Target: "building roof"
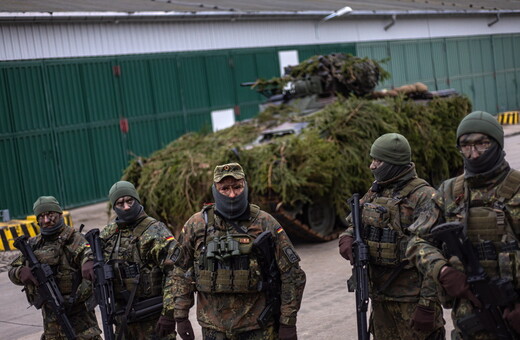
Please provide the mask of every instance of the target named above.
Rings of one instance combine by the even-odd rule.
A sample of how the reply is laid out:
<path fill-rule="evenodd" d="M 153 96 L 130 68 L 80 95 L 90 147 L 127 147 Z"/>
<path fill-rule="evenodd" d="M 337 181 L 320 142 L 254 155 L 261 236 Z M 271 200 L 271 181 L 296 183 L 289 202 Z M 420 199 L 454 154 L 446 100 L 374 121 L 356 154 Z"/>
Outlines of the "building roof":
<path fill-rule="evenodd" d="M 329 0 L 80 0 L 1 0 L 0 5 L 0 12 L 148 12 L 152 11 L 167 12 L 240 12 L 244 14 L 254 14 L 258 12 L 293 12 L 316 11 L 334 11 L 349 5 L 355 11 L 396 11 L 400 12 L 413 11 L 438 11 L 443 12 L 464 11 L 469 13 L 479 11 L 503 11 L 520 10 L 520 1 L 512 0 L 381 0 L 355 0 L 351 1 Z"/>

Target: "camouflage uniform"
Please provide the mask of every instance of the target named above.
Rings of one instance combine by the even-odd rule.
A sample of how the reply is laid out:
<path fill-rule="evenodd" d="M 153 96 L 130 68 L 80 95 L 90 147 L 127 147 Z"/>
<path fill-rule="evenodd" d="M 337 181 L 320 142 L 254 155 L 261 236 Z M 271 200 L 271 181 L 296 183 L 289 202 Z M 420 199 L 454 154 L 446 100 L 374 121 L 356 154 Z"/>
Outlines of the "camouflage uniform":
<path fill-rule="evenodd" d="M 177 263 L 175 270 L 175 319 L 188 318 L 189 310 L 194 305 L 194 293 L 197 289 L 197 316 L 199 324 L 203 327 L 204 339 L 277 339 L 277 330 L 274 326 L 275 321 L 288 325 L 295 325 L 305 285 L 305 274 L 298 264 L 300 259 L 296 253 L 290 240 L 280 225 L 272 216 L 253 205 L 249 205 L 249 220 L 240 220 L 235 224 L 227 221 L 214 211 L 214 206 L 207 206 L 208 224 L 206 224 L 202 211 L 195 214 L 187 221 L 179 238 L 183 249 L 183 256 Z M 264 231 L 270 231 L 274 237 L 276 262 L 281 274 L 281 314 L 279 320 L 271 320 L 268 327 L 262 330 L 256 320 L 266 305 L 266 293 L 258 291 L 258 283 L 261 278 L 257 260 L 251 252 L 251 247 L 255 238 Z M 245 270 L 223 269 L 218 265 L 215 282 L 205 274 L 213 275 L 206 270 L 207 264 L 204 259 L 204 249 L 213 241 L 228 235 L 239 242 L 240 254 L 246 256 Z M 233 292 L 238 289 L 242 292 Z M 240 281 L 240 277 L 246 279 Z M 241 283 L 241 288 L 237 288 Z"/>
<path fill-rule="evenodd" d="M 92 254 L 89 246 L 82 234 L 64 224 L 59 232 L 51 236 L 42 236 L 41 234 L 29 239 L 29 244 L 39 262 L 50 265 L 53 270 L 56 282 L 65 300 L 68 304 L 66 313 L 78 339 L 100 339 L 101 332 L 98 326 L 94 310 L 88 310 L 84 303 L 92 294 L 90 282 L 81 279 L 81 267 L 84 262 L 92 259 Z M 67 339 L 56 319 L 54 313 L 44 305 L 42 309 L 44 332 L 41 339 Z M 21 255 L 11 263 L 12 267 L 9 271 L 9 277 L 12 282 L 18 285 L 24 285 L 20 280 L 19 273 L 21 267 L 25 265 L 25 259 Z M 27 285 L 27 293 L 29 302 L 34 301 L 36 292 L 34 285 Z"/>
<path fill-rule="evenodd" d="M 177 248 L 177 243 L 169 229 L 162 223 L 148 216 L 143 210 L 134 223 L 127 223 L 115 222 L 106 226 L 101 232 L 100 237 L 103 241 L 104 255 L 105 260 L 112 264 L 115 275 L 114 289 L 116 297 L 116 302 L 119 315 L 116 319 L 116 333 L 125 332 L 125 339 L 156 339 L 155 330 L 156 323 L 161 315 L 173 316 L 173 299 L 172 290 L 173 280 L 171 266 L 168 261 Z M 163 306 L 161 311 L 146 317 L 135 320 L 124 316 L 128 300 L 133 295 L 133 304 L 162 295 Z M 175 332 L 160 339 L 175 339 Z"/>
<path fill-rule="evenodd" d="M 370 331 L 376 339 L 444 339 L 442 309 L 437 298 L 437 288 L 432 280 L 425 279 L 417 269 L 406 261 L 404 254 L 408 240 L 417 231 L 409 227 L 414 221 L 424 219 L 427 213 L 426 206 L 436 191 L 423 180 L 417 177 L 413 165 L 407 174 L 394 181 L 387 184 L 378 192 L 370 190 L 360 199 L 360 204 L 363 208 L 361 218 L 363 226 L 362 235 L 369 248 L 370 255 L 369 264 L 369 285 L 372 308 L 370 318 Z M 435 310 L 435 330 L 431 332 L 424 332 L 415 330 L 409 325 L 417 304 Z M 353 235 L 351 215 L 346 220 L 350 226 L 340 237 L 344 235 Z M 390 278 L 396 274 L 395 279 Z M 386 209 L 385 213 L 381 212 Z"/>
<path fill-rule="evenodd" d="M 427 235 L 435 224 L 446 222 L 461 222 L 464 226 L 463 232 L 477 252 L 479 262 L 491 280 L 500 278 L 504 282 L 510 283 L 517 292 L 520 287 L 520 250 L 517 245 L 520 234 L 520 171 L 510 169 L 509 164 L 505 161 L 503 128 L 491 114 L 477 110 L 467 115 L 457 126 L 457 146 L 463 157 L 464 165 L 464 174 L 441 183 L 438 194 L 433 197 L 429 205 L 429 217 L 417 222 L 415 226 L 421 235 Z M 452 307 L 452 317 L 455 328 L 452 334 L 452 339 L 495 339 L 494 329 L 486 331 L 472 303 L 480 304 L 471 288 L 460 259 L 455 256 L 447 259 L 436 242 L 428 237 L 424 239 L 417 236 L 410 241 L 407 251 L 408 256 L 421 272 L 433 278 L 442 288 L 443 305 L 448 308 Z M 505 308 L 503 317 L 512 329 L 520 335 L 520 302 L 517 298 L 515 306 Z"/>
<path fill-rule="evenodd" d="M 417 227 L 423 235 L 439 222 L 466 221 L 467 209 L 470 205 L 467 229 L 467 235 L 475 246 L 486 240 L 492 241 L 498 251 L 504 242 L 520 239 L 520 171 L 511 170 L 508 163 L 504 161 L 499 167 L 492 172 L 464 179 L 463 175 L 447 180 L 441 184 L 438 195 L 434 196 L 429 205 L 430 217 L 417 223 Z M 418 267 L 421 272 L 432 277 L 437 283 L 441 268 L 449 263 L 457 269 L 463 271 L 460 261 L 454 257 L 449 261 L 443 256 L 442 252 L 431 243 L 416 236 L 410 243 L 407 250 L 407 254 L 412 262 Z M 520 252 L 515 250 L 510 252 L 498 252 L 500 261 L 484 259 L 479 260 L 490 278 L 496 278 L 500 276 L 513 280 L 516 289 L 520 289 L 520 274 L 512 267 L 520 265 Z M 452 316 L 456 330 L 453 335 L 453 339 L 462 339 L 462 335 L 457 325 L 458 320 L 473 313 L 473 308 L 470 302 L 465 299 L 446 300 L 446 307 L 453 307 Z M 496 339 L 494 335 L 484 332 L 479 332 L 468 338 L 475 339 Z"/>

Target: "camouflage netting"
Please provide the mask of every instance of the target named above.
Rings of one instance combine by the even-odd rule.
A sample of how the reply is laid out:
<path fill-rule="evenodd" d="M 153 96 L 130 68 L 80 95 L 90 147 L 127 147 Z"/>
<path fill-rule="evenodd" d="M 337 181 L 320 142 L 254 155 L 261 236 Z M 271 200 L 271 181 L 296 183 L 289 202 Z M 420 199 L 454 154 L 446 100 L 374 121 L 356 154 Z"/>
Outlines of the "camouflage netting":
<path fill-rule="evenodd" d="M 276 94 L 281 94 L 288 83 L 293 83 L 297 88 L 297 92 L 305 93 L 305 90 L 299 91 L 298 80 L 309 80 L 309 84 L 304 86 L 312 87 L 315 93 L 339 93 L 346 97 L 353 94 L 359 97 L 369 94 L 374 90 L 378 83 L 388 78 L 389 74 L 378 62 L 368 58 L 362 58 L 346 54 L 337 53 L 339 54 L 321 55 L 312 57 L 295 66 L 286 67 L 284 76 L 273 78 L 269 80 L 259 79 L 251 87 L 259 92 L 266 92 L 271 95 Z M 315 87 L 318 86 L 319 90 Z"/>
<path fill-rule="evenodd" d="M 455 133 L 458 122 L 472 109 L 469 100 L 463 97 L 440 98 L 421 103 L 399 97 L 376 100 L 342 97 L 321 111 L 308 116 L 296 118 L 282 118 L 311 122 L 302 134 L 282 137 L 246 150 L 243 146 L 253 141 L 267 124 L 258 120 L 237 124 L 227 129 L 208 134 L 187 134 L 146 158 L 134 159 L 125 172 L 123 178 L 135 183 L 147 211 L 152 215 L 168 223 L 178 231 L 190 215 L 201 209 L 203 203 L 212 201 L 210 187 L 212 183 L 212 173 L 215 165 L 235 161 L 240 162 L 245 169 L 253 202 L 261 204 L 263 209 L 269 210 L 273 205 L 263 204 L 268 201 L 290 206 L 324 198 L 333 203 L 339 216 L 345 213 L 347 199 L 355 192 L 365 193 L 372 180 L 372 175 L 368 167 L 370 161 L 369 152 L 372 142 L 382 134 L 389 132 L 399 132 L 408 138 L 419 175 L 436 185 L 443 179 L 453 176 L 461 168 L 462 160 L 455 147 Z"/>

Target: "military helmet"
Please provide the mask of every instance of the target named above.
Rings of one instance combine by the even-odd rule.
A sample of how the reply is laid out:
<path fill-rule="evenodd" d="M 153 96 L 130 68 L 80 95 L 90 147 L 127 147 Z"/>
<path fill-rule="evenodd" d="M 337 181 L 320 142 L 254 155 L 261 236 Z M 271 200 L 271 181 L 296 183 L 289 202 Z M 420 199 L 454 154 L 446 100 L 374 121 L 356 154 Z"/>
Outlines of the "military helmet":
<path fill-rule="evenodd" d="M 462 119 L 458 126 L 456 136 L 458 145 L 459 139 L 462 135 L 473 133 L 481 133 L 486 135 L 492 138 L 498 142 L 501 148 L 503 148 L 504 142 L 504 132 L 502 126 L 500 125 L 495 117 L 488 113 L 483 111 L 474 111 Z"/>
<path fill-rule="evenodd" d="M 140 198 L 137 191 L 132 183 L 125 181 L 117 181 L 111 188 L 109 192 L 109 198 L 112 205 L 113 206 L 117 200 L 121 197 L 126 196 L 130 196 L 140 202 Z"/>
<path fill-rule="evenodd" d="M 370 156 L 375 159 L 396 165 L 408 165 L 411 161 L 411 149 L 407 139 L 403 135 L 396 133 L 388 133 L 381 136 L 375 140 L 371 147 Z"/>

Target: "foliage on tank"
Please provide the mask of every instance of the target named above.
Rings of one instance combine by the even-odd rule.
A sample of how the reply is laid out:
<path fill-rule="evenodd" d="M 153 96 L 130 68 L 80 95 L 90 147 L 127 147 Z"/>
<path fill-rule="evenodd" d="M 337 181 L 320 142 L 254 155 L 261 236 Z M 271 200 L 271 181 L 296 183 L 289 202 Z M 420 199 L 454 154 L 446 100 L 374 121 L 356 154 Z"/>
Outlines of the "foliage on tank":
<path fill-rule="evenodd" d="M 271 95 L 281 94 L 287 90 L 287 86 L 290 82 L 293 86 L 292 91 L 304 95 L 313 93 L 324 94 L 332 94 L 339 93 L 346 97 L 352 94 L 358 96 L 365 96 L 373 91 L 379 82 L 389 78 L 389 74 L 377 61 L 367 58 L 362 58 L 347 54 L 337 53 L 339 54 L 322 55 L 314 56 L 306 60 L 295 66 L 290 66 L 286 67 L 284 76 L 280 77 L 276 77 L 269 80 L 259 79 L 251 86 L 257 91 Z"/>
<path fill-rule="evenodd" d="M 373 178 L 368 167 L 370 160 L 369 152 L 372 142 L 381 135 L 388 132 L 399 132 L 408 139 L 412 147 L 412 159 L 416 164 L 418 174 L 435 185 L 459 171 L 463 162 L 455 147 L 455 132 L 457 124 L 472 109 L 468 98 L 458 96 L 422 102 L 407 100 L 402 96 L 373 100 L 351 97 L 347 99 L 340 96 L 336 102 L 313 114 L 301 117 L 279 116 L 278 120 L 244 122 L 214 133 L 188 133 L 147 158 L 135 158 L 125 171 L 123 178 L 134 183 L 148 212 L 179 230 L 192 213 L 200 210 L 204 202 L 211 202 L 212 173 L 215 165 L 237 161 L 244 167 L 253 203 L 274 202 L 287 206 L 315 201 L 320 198 L 326 199 L 334 205 L 339 216 L 346 213 L 346 200 L 355 192 L 365 193 Z M 248 149 L 243 147 L 254 140 L 262 130 L 286 120 L 310 123 L 300 135 L 288 135 Z M 270 207 L 261 206 L 268 211 Z"/>

